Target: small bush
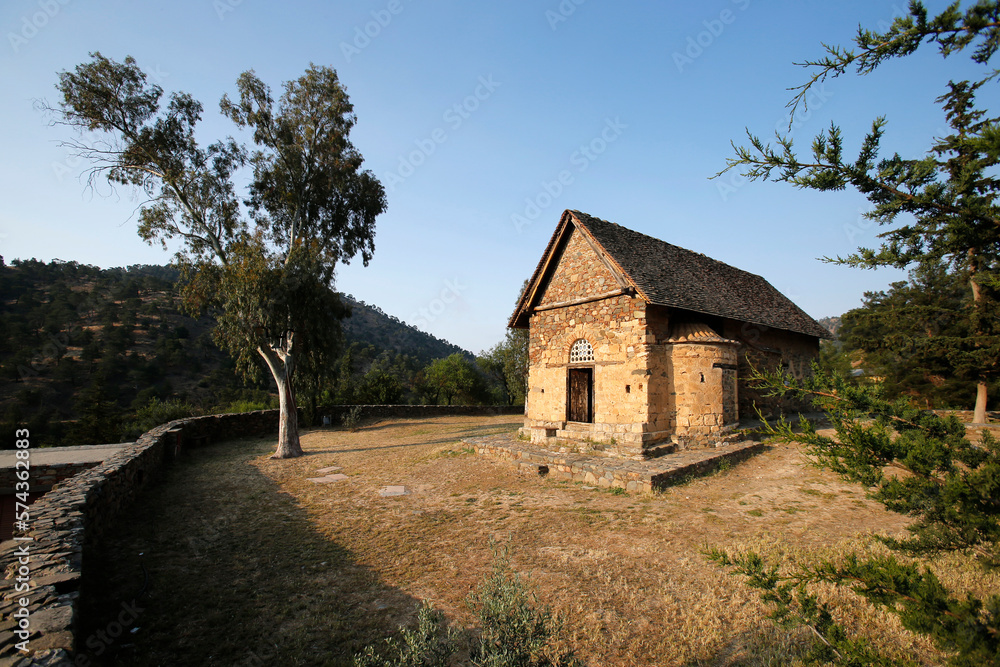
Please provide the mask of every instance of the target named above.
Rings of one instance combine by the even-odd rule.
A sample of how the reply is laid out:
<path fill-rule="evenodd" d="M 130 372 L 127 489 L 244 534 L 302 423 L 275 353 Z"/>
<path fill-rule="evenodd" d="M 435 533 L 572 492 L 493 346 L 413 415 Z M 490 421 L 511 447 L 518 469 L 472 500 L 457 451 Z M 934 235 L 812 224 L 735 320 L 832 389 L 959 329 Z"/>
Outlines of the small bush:
<path fill-rule="evenodd" d="M 373 646 L 366 647 L 364 651 L 355 657 L 355 667 L 448 667 L 450 656 L 456 652 L 457 648 L 454 632 L 445 626 L 444 616 L 425 602 L 418 611 L 418 626 L 415 631 L 401 628 L 401 639 L 390 638 L 385 640 L 386 648 L 385 653 L 378 653 Z"/>
<path fill-rule="evenodd" d="M 274 409 L 278 407 L 276 399 L 264 400 L 257 400 L 239 399 L 224 405 L 220 405 L 214 410 L 214 414 L 242 413 L 263 410 Z"/>
<path fill-rule="evenodd" d="M 490 546 L 493 553 L 492 571 L 469 596 L 466 602 L 479 618 L 480 630 L 468 636 L 471 664 L 477 667 L 581 667 L 582 663 L 569 651 L 560 649 L 562 622 L 547 606 L 537 609 L 538 599 L 511 567 L 507 547 L 500 548 L 491 540 Z M 460 643 L 455 632 L 445 626 L 443 616 L 424 603 L 418 614 L 418 627 L 416 631 L 401 628 L 401 639 L 385 639 L 387 650 L 380 654 L 371 645 L 355 657 L 355 667 L 446 667 L 458 651 Z"/>
<path fill-rule="evenodd" d="M 342 422 L 345 428 L 352 432 L 357 431 L 361 420 L 362 407 L 358 405 L 353 407 L 344 414 L 342 418 Z"/>
<path fill-rule="evenodd" d="M 501 548 L 491 541 L 493 559 L 492 572 L 467 599 L 467 604 L 478 616 L 480 627 L 479 644 L 471 650 L 472 664 L 478 667 L 501 667 L 581 665 L 571 651 L 561 651 L 555 646 L 562 632 L 562 620 L 553 614 L 547 606 L 537 609 L 538 598 L 527 587 L 518 573 L 512 570 L 507 547 Z"/>
<path fill-rule="evenodd" d="M 174 399 L 165 401 L 158 398 L 152 398 L 143 406 L 135 410 L 135 414 L 123 422 L 121 429 L 123 439 L 135 439 L 147 431 L 157 426 L 175 420 L 195 416 L 198 411 L 189 403 Z"/>

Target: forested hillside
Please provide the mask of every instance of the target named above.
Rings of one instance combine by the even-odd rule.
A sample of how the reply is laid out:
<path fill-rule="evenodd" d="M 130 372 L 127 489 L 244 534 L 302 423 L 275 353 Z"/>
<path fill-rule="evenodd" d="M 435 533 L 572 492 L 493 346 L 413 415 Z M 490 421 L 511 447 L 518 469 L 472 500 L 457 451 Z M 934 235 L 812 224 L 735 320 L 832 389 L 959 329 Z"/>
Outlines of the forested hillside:
<path fill-rule="evenodd" d="M 173 288 L 177 275 L 173 268 L 157 266 L 133 266 L 108 270 L 70 262 L 43 263 L 35 260 L 14 261 L 12 266 L 0 266 L 0 370 L 0 409 L 5 427 L 28 425 L 39 444 L 83 444 L 94 441 L 116 441 L 125 436 L 121 423 L 139 408 L 165 401 L 183 403 L 192 410 L 204 411 L 240 399 L 268 400 L 264 385 L 247 385 L 234 374 L 232 360 L 213 344 L 210 331 L 213 323 L 210 317 L 196 318 L 183 314 Z"/>
<path fill-rule="evenodd" d="M 7 266 L 0 257 L 0 416 L 6 434 L 15 428 L 29 428 L 38 445 L 69 445 L 128 440 L 157 423 L 193 414 L 270 407 L 274 402 L 267 374 L 248 380 L 239 376 L 229 355 L 220 350 L 212 339 L 213 319 L 207 315 L 193 317 L 183 311 L 175 286 L 179 273 L 172 267 L 140 265 L 110 269 L 59 261 L 14 260 Z M 312 420 L 326 403 L 506 402 L 507 397 L 497 381 L 481 369 L 470 352 L 418 330 L 368 304 L 343 296 L 354 315 L 344 321 L 344 340 L 339 356 L 299 380 L 299 402 Z"/>
<path fill-rule="evenodd" d="M 386 314 L 376 305 L 357 300 L 349 294 L 342 297 L 351 309 L 351 316 L 343 321 L 343 332 L 348 343 L 354 342 L 364 345 L 372 345 L 377 349 L 408 355 L 424 366 L 435 359 L 447 357 L 456 353 L 465 355 L 472 359 L 474 355 L 456 345 L 423 332 L 391 315 Z"/>

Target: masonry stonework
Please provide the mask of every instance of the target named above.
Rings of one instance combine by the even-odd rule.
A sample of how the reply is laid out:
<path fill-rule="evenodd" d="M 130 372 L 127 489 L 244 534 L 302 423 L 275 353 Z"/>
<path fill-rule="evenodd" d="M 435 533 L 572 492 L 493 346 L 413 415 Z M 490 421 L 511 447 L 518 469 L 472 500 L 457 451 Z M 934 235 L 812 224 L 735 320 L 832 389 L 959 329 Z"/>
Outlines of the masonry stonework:
<path fill-rule="evenodd" d="M 626 458 L 645 458 L 683 447 L 718 444 L 743 416 L 754 417 L 757 406 L 766 413 L 802 408 L 792 403 L 768 401 L 745 382 L 753 369 L 784 369 L 799 378 L 809 373 L 823 329 L 761 278 L 702 256 L 574 211 L 566 211 L 510 322 L 529 329 L 529 384 L 522 434 L 535 443 Z M 574 357 L 571 353 L 577 343 L 593 355 Z M 726 316 L 727 312 L 747 313 L 748 321 Z M 761 308 L 759 321 L 773 324 L 756 324 L 755 303 Z M 679 277 L 691 281 L 689 288 L 678 282 Z"/>

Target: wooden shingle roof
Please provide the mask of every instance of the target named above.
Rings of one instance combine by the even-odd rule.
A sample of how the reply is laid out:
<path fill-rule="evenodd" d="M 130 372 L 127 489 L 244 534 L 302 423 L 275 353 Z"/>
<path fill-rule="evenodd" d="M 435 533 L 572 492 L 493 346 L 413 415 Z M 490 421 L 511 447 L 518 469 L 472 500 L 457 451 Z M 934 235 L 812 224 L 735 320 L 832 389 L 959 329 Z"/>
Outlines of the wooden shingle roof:
<path fill-rule="evenodd" d="M 579 229 L 629 283 L 639 297 L 652 304 L 677 308 L 822 338 L 831 338 L 829 332 L 788 299 L 763 278 L 700 254 L 575 210 L 566 210 L 508 325 L 524 327 L 539 295 L 538 288 L 549 266 L 549 260 L 571 225 Z"/>

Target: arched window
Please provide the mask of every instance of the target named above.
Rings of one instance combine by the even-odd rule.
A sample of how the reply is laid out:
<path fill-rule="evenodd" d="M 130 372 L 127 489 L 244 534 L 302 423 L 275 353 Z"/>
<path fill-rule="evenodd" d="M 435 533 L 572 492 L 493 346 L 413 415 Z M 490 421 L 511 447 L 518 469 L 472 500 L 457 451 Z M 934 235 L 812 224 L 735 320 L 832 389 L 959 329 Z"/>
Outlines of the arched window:
<path fill-rule="evenodd" d="M 569 363 L 574 363 L 593 362 L 594 358 L 593 349 L 590 343 L 584 339 L 579 339 L 571 346 Z"/>

